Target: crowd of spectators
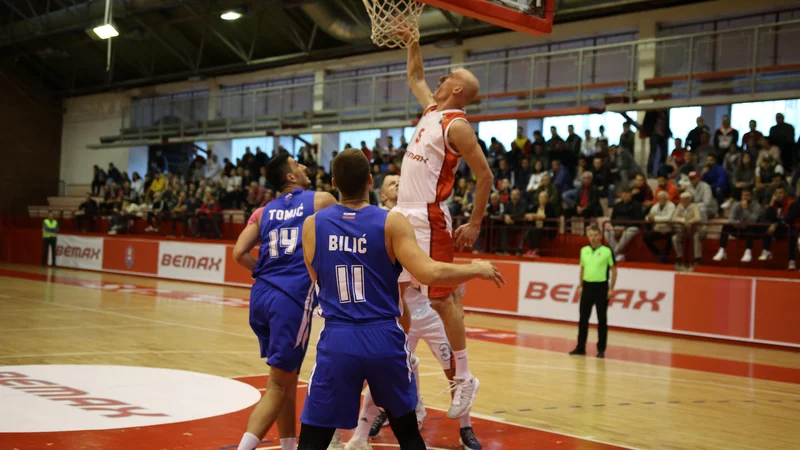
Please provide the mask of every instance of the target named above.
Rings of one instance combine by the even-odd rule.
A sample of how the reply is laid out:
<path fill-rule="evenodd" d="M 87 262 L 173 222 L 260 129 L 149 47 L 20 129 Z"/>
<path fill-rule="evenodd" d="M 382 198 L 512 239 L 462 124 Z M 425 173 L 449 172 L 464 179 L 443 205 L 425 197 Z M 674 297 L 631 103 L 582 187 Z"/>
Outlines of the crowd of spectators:
<path fill-rule="evenodd" d="M 662 151 L 663 132 L 656 117 L 650 143 L 656 147 L 643 169 L 635 156 L 637 133 L 644 139 L 647 126 L 627 122 L 617 140 L 612 140 L 601 125 L 596 136 L 586 129 L 581 137 L 571 125 L 563 138 L 553 126 L 548 141 L 538 129 L 528 138 L 521 127 L 507 145 L 494 137 L 488 144 L 478 139 L 496 180 L 486 212 L 499 244 L 478 242 L 478 250 L 537 257 L 542 239 L 552 239 L 561 216 L 571 223 L 606 220 L 605 237 L 619 261 L 624 260 L 626 246 L 641 233 L 645 244 L 661 262 L 667 262 L 672 246 L 679 260 L 683 258 L 683 237 L 693 240 L 693 258 L 698 264 L 702 255 L 703 224 L 715 218 L 728 216 L 715 260 L 727 258 L 726 246 L 730 236 L 745 238 L 747 246 L 742 262 L 751 262 L 753 236 L 762 235 L 764 248 L 759 260 L 770 260 L 772 239 L 789 240 L 790 265 L 794 267 L 800 204 L 793 201 L 800 192 L 800 143 L 794 141 L 794 128 L 779 113 L 768 134 L 762 134 L 754 120 L 740 140 L 740 132 L 732 128 L 728 116 L 723 116 L 721 126 L 712 133 L 701 116 L 685 140 L 675 137 L 671 151 Z M 206 157 L 196 156 L 185 176 L 164 171 L 163 165 L 153 164 L 143 179 L 137 172 L 131 177 L 109 164 L 107 171 L 95 166 L 91 192 L 104 198 L 98 205 L 90 197 L 79 207 L 83 213 L 78 226 L 94 223 L 87 219 L 100 214 L 111 216 L 112 233 L 125 231 L 133 219 L 147 220 L 147 231 L 158 231 L 169 221 L 172 235 L 181 221 L 187 234 L 220 236 L 221 210 L 239 209 L 249 213 L 274 198 L 274 188 L 266 181 L 265 168 L 271 156 L 259 149 L 247 149 L 241 159 L 220 161 L 211 150 Z M 372 204 L 379 204 L 379 189 L 386 174 L 400 174 L 407 143 L 403 137 L 398 144 L 390 137 L 376 140 L 371 147 L 362 141 L 359 147 L 373 164 Z M 447 203 L 454 218 L 471 216 L 476 182 L 463 161 L 456 170 L 456 187 Z M 309 145 L 302 147 L 295 158 L 308 167 L 313 189 L 338 194 L 332 186 L 329 167 L 320 166 L 317 147 Z M 653 189 L 646 176 L 657 179 Z M 271 155 L 287 151 L 278 147 Z"/>

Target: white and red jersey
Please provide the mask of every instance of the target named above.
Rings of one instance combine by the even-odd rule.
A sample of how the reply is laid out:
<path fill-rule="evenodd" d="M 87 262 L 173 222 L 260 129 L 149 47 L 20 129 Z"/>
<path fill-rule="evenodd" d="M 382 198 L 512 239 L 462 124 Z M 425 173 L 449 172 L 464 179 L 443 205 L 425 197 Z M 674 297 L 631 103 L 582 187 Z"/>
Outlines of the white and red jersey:
<path fill-rule="evenodd" d="M 403 159 L 398 197 L 398 204 L 437 204 L 448 199 L 454 189 L 455 175 L 461 156 L 449 143 L 448 136 L 450 126 L 457 120 L 468 121 L 464 110 L 437 110 L 436 105 L 432 105 L 425 111 L 416 128 Z"/>

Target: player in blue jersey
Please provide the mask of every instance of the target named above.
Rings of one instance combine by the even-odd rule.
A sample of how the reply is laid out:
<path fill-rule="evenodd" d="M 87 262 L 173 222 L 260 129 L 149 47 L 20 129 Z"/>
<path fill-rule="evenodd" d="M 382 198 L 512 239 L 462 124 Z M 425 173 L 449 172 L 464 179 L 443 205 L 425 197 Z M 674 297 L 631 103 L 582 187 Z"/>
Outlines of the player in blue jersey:
<path fill-rule="evenodd" d="M 494 280 L 499 286 L 504 281 L 498 270 L 489 262 L 475 261 L 471 264 L 448 264 L 434 261 L 419 248 L 412 226 L 402 215 L 368 205 L 368 190 L 372 183 L 369 163 L 361 150 L 349 149 L 339 154 L 333 161 L 333 182 L 341 194 L 339 204 L 307 218 L 303 228 L 303 251 L 312 282 L 316 283 L 317 294 L 325 319 L 325 325 L 317 345 L 317 360 L 309 382 L 308 393 L 301 417 L 300 450 L 326 450 L 336 428 L 351 429 L 357 425 L 363 381 L 367 381 L 375 403 L 386 411 L 401 450 L 425 449 L 416 421 L 417 396 L 407 336 L 397 321 L 401 314 L 398 278 L 404 267 L 423 284 L 438 286 L 455 286 L 475 278 Z"/>
<path fill-rule="evenodd" d="M 335 198 L 330 193 L 307 191 L 310 184 L 306 167 L 285 154 L 273 158 L 267 166 L 267 179 L 281 194 L 263 208 L 260 215 L 250 222 L 241 233 L 233 250 L 233 258 L 241 265 L 251 271 L 255 279 L 250 298 L 250 324 L 259 341 L 261 357 L 266 358 L 270 371 L 265 394 L 252 412 L 238 450 L 252 450 L 256 448 L 272 425 L 277 421 L 282 450 L 296 450 L 296 389 L 298 373 L 306 352 L 311 322 L 312 301 L 311 294 L 311 281 L 303 260 L 302 237 L 304 220 L 315 212 L 335 204 Z M 259 241 L 260 245 L 257 261 L 250 252 Z"/>

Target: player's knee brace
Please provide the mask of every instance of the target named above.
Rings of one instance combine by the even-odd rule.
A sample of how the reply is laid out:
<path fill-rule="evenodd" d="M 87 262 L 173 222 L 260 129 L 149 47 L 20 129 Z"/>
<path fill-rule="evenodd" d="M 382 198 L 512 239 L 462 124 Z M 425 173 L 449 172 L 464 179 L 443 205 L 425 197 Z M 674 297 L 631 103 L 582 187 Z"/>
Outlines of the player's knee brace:
<path fill-rule="evenodd" d="M 305 424 L 301 424 L 301 428 L 298 445 L 298 450 L 327 450 L 328 447 L 336 430 L 335 428 L 327 428 L 314 426 Z"/>
<path fill-rule="evenodd" d="M 400 417 L 396 418 L 389 417 L 389 421 L 393 432 L 400 446 L 401 450 L 425 450 L 426 446 L 421 436 L 417 423 L 415 411 L 412 411 Z"/>

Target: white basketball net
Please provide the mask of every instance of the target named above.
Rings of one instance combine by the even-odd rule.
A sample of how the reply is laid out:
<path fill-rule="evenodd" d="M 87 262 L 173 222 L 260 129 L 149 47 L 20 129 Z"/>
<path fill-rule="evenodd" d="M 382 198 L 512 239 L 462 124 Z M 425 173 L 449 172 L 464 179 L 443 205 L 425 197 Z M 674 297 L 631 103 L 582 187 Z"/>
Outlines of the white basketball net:
<path fill-rule="evenodd" d="M 425 5 L 415 0 L 362 0 L 371 19 L 372 25 L 371 39 L 378 46 L 390 48 L 406 48 L 409 43 L 418 41 L 420 37 L 419 26 L 419 19 Z"/>

